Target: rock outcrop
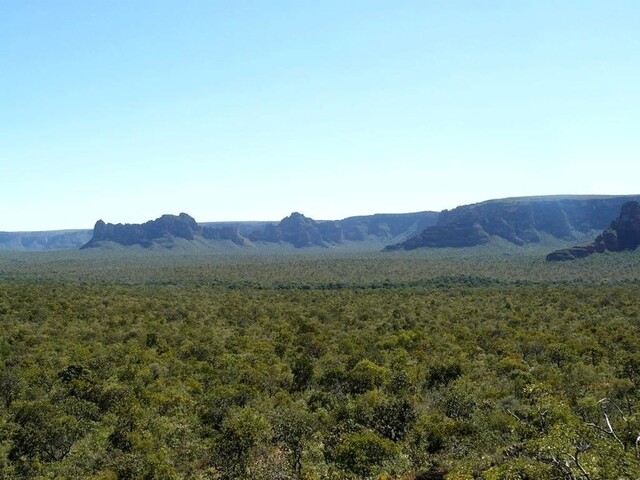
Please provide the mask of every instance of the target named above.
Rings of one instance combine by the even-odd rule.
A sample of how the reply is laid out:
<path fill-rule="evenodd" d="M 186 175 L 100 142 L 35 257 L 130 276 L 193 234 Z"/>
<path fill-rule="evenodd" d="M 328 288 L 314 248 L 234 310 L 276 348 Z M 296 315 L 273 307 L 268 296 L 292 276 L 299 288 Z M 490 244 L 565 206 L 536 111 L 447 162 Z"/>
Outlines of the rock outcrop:
<path fill-rule="evenodd" d="M 545 235 L 564 240 L 577 239 L 604 228 L 617 213 L 626 200 L 640 200 L 640 196 L 601 196 L 595 197 L 573 196 L 562 197 L 527 197 L 488 201 L 476 204 L 463 206 L 441 212 L 435 225 L 428 227 L 416 236 L 398 244 L 388 246 L 385 250 L 411 249 L 425 247 L 467 247 L 486 243 L 492 236 L 501 238 L 517 245 L 523 245 L 540 242 Z"/>
<path fill-rule="evenodd" d="M 600 247 L 602 251 L 607 250 L 613 251 L 634 250 L 640 245 L 640 202 L 636 201 L 630 201 L 623 205 L 619 216 L 603 233 L 596 238 L 595 244 Z"/>
<path fill-rule="evenodd" d="M 328 240 L 322 234 L 320 230 L 319 225 L 316 221 L 297 212 L 293 212 L 290 216 L 284 218 L 277 225 L 269 224 L 263 231 L 256 231 L 248 236 L 253 241 L 262 241 L 276 243 L 282 242 L 290 244 L 297 248 L 316 246 L 327 246 Z"/>
<path fill-rule="evenodd" d="M 572 260 L 585 257 L 597 252 L 600 253 L 607 251 L 616 252 L 627 250 L 636 250 L 640 244 L 640 202 L 634 200 L 624 203 L 621 208 L 619 216 L 590 244 L 571 247 L 554 251 L 546 256 L 546 261 L 563 261 Z"/>
<path fill-rule="evenodd" d="M 177 215 L 164 215 L 156 219 L 140 224 L 112 224 L 99 220 L 95 225 L 92 239 L 80 248 L 82 249 L 93 248 L 102 246 L 107 242 L 111 242 L 125 246 L 137 245 L 146 248 L 160 245 L 166 247 L 174 247 L 176 239 L 182 239 L 191 242 L 197 239 L 220 240 L 230 240 L 239 245 L 243 245 L 246 239 L 238 234 L 237 230 L 227 227 L 223 228 L 203 227 L 199 226 L 194 218 L 185 213 Z"/>

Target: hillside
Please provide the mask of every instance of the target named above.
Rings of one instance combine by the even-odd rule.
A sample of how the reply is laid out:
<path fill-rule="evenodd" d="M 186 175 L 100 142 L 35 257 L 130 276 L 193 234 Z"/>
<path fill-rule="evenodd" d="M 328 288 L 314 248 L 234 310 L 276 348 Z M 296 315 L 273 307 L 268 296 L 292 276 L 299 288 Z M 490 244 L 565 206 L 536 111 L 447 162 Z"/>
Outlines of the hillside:
<path fill-rule="evenodd" d="M 387 251 L 404 249 L 408 250 L 425 247 L 465 247 L 479 245 L 489 242 L 492 237 L 498 237 L 517 245 L 524 245 L 538 243 L 546 236 L 565 241 L 575 240 L 605 228 L 617 214 L 624 203 L 631 200 L 640 200 L 640 196 L 554 196 L 550 197 L 527 197 L 492 200 L 475 204 L 462 206 L 441 212 L 435 225 L 427 227 L 419 234 L 404 241 L 385 247 Z"/>

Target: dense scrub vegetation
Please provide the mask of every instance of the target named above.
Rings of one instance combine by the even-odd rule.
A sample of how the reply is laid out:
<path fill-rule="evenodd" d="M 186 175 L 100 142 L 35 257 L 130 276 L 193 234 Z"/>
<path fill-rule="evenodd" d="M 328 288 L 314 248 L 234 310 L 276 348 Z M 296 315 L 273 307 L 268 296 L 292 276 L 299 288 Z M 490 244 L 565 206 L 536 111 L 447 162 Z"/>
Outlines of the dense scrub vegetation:
<path fill-rule="evenodd" d="M 595 257 L 582 265 L 547 265 L 533 257 L 452 257 L 422 255 L 320 257 L 220 258 L 140 255 L 84 256 L 5 256 L 0 261 L 0 478 L 191 479 L 343 479 L 382 478 L 583 479 L 640 478 L 638 455 L 640 428 L 640 303 L 635 270 L 623 267 L 639 260 L 637 255 Z"/>

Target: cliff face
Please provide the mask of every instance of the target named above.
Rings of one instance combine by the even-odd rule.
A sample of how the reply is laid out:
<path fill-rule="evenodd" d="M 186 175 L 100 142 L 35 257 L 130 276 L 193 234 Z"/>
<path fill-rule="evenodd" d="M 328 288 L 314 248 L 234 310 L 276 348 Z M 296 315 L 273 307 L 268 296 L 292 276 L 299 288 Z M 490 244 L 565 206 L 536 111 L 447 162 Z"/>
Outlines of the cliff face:
<path fill-rule="evenodd" d="M 385 250 L 410 249 L 425 247 L 463 247 L 484 244 L 493 236 L 499 237 L 517 245 L 523 245 L 539 242 L 543 233 L 560 239 L 570 240 L 593 231 L 603 229 L 617 213 L 624 202 L 631 199 L 640 201 L 640 196 L 632 197 L 622 196 L 600 197 L 568 197 L 528 197 L 490 201 L 458 207 L 452 210 L 441 212 L 436 225 L 428 227 L 415 237 L 401 243 L 389 246 Z"/>
<path fill-rule="evenodd" d="M 596 239 L 596 244 L 600 243 L 604 243 L 605 248 L 612 251 L 635 250 L 640 244 L 640 203 L 637 201 L 632 201 L 624 204 L 621 209 L 620 215 L 603 234 Z"/>
<path fill-rule="evenodd" d="M 596 252 L 601 253 L 605 251 L 610 251 L 615 252 L 627 250 L 635 250 L 640 244 L 640 203 L 637 201 L 630 201 L 623 204 L 620 210 L 618 217 L 599 235 L 595 239 L 592 243 L 585 245 L 580 245 L 564 249 L 557 250 L 547 255 L 546 261 L 560 261 L 573 260 L 579 258 L 583 258 Z"/>

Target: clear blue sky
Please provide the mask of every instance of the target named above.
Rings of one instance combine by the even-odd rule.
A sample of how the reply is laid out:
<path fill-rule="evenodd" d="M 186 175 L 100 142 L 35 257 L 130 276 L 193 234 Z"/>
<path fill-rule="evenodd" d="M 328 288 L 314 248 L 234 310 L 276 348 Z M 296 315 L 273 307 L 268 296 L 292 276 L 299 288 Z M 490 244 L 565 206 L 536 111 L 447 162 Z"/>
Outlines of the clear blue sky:
<path fill-rule="evenodd" d="M 498 197 L 549 194 L 640 193 L 640 1 L 325 0 L 319 1 L 1 0 L 0 13 L 0 231 L 90 228 L 99 217 L 109 222 L 141 222 L 166 213 L 188 212 L 199 221 L 279 219 L 296 210 L 319 220 L 360 214 L 437 210 Z"/>

